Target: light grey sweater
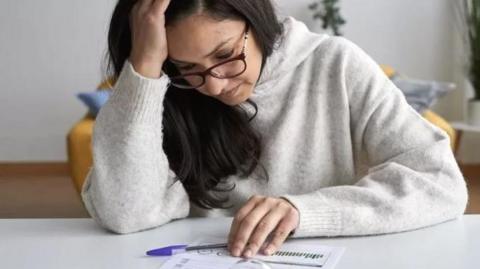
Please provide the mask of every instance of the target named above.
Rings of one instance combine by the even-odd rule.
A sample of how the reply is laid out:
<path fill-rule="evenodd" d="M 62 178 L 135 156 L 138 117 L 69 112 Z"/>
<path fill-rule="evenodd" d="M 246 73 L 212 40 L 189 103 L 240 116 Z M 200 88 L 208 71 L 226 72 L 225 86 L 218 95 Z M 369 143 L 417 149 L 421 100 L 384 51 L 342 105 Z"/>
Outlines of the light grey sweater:
<path fill-rule="evenodd" d="M 229 210 L 218 209 L 204 210 L 190 203 L 183 185 L 169 168 L 168 160 L 162 148 L 162 125 L 163 101 L 169 80 L 166 76 L 156 79 L 147 79 L 136 73 L 129 61 L 125 64 L 110 100 L 101 110 L 96 120 L 93 139 L 93 166 L 84 185 L 82 194 L 87 210 L 98 223 L 108 229 L 120 233 L 135 232 L 159 226 L 172 220 L 189 216 L 230 216 L 254 194 L 286 197 L 299 211 L 301 220 L 294 236 L 329 236 L 362 235 L 405 231 L 439 223 L 463 215 L 467 201 L 467 193 L 464 180 L 450 148 L 449 138 L 444 132 L 427 122 L 407 104 L 403 95 L 383 73 L 376 63 L 358 47 L 345 39 L 312 33 L 300 22 L 288 17 L 284 22 L 285 36 L 267 62 L 251 98 L 259 107 L 258 115 L 251 124 L 262 136 L 262 153 L 260 161 L 269 173 L 270 181 L 259 179 L 263 174 L 259 167 L 249 179 L 229 178 L 237 186 L 229 195 L 235 207 Z"/>

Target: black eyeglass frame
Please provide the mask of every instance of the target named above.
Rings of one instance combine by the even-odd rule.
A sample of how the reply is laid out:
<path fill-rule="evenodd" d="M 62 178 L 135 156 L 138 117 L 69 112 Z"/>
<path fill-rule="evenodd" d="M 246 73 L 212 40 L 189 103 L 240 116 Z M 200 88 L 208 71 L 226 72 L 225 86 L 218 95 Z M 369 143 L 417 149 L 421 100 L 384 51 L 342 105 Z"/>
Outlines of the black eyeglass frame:
<path fill-rule="evenodd" d="M 221 79 L 228 79 L 233 78 L 239 76 L 245 72 L 247 68 L 246 58 L 247 54 L 246 55 L 247 49 L 246 49 L 249 33 L 249 25 L 247 24 L 244 34 L 244 42 L 241 53 L 235 57 L 219 63 L 203 71 L 197 72 L 187 73 L 182 75 L 174 76 L 170 78 L 172 85 L 178 88 L 185 89 L 193 89 L 198 88 L 204 85 L 206 81 L 206 76 L 209 75 L 216 78 Z M 229 76 L 223 76 L 210 72 L 214 69 L 220 66 L 234 61 L 238 61 L 239 60 L 243 61 L 244 67 L 242 71 L 237 74 Z M 177 80 L 182 80 L 180 79 L 186 80 L 185 77 L 191 77 L 193 76 L 202 77 L 202 82 L 198 85 L 193 85 L 189 86 L 185 85 L 177 84 L 172 81 Z"/>

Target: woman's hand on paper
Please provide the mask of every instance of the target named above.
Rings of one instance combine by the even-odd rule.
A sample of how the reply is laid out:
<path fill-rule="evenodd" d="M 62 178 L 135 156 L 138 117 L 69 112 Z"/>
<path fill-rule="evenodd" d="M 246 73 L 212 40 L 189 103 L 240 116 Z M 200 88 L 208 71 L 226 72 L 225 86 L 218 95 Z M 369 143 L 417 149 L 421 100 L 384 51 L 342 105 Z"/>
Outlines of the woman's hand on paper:
<path fill-rule="evenodd" d="M 238 210 L 233 220 L 228 240 L 228 249 L 233 256 L 238 256 L 253 257 L 261 248 L 264 255 L 270 255 L 277 251 L 293 230 L 297 228 L 299 221 L 299 212 L 290 202 L 283 198 L 279 198 L 260 196 L 255 195 L 251 197 L 245 205 Z"/>

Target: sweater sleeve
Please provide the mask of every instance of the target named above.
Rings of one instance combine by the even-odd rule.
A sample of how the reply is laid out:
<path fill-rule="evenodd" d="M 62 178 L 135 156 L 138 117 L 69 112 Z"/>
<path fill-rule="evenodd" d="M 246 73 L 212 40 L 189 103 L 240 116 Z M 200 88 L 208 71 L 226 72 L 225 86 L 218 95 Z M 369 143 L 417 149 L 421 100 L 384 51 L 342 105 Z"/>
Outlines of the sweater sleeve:
<path fill-rule="evenodd" d="M 163 103 L 169 82 L 168 77 L 163 76 L 158 79 L 148 79 L 136 73 L 132 65 L 127 61 L 122 70 L 112 95 L 97 117 L 93 133 L 93 165 L 83 186 L 82 195 L 85 206 L 92 217 L 102 226 L 116 233 L 128 233 L 140 231 L 161 225 L 174 219 L 186 217 L 189 211 L 189 199 L 184 187 L 169 168 L 168 160 L 163 150 L 163 132 L 162 128 L 163 110 Z"/>
<path fill-rule="evenodd" d="M 350 131 L 356 162 L 360 160 L 368 165 L 368 172 L 359 178 L 355 184 L 323 188 L 307 194 L 284 196 L 300 211 L 300 222 L 294 237 L 323 236 L 344 236 L 378 234 L 406 231 L 440 223 L 457 217 L 463 214 L 467 203 L 467 192 L 465 182 L 451 150 L 448 136 L 443 131 L 429 123 L 407 104 L 403 94 L 383 73 L 376 63 L 358 47 L 345 39 L 338 39 L 336 46 L 341 48 L 341 55 L 334 68 L 338 73 L 349 103 Z"/>

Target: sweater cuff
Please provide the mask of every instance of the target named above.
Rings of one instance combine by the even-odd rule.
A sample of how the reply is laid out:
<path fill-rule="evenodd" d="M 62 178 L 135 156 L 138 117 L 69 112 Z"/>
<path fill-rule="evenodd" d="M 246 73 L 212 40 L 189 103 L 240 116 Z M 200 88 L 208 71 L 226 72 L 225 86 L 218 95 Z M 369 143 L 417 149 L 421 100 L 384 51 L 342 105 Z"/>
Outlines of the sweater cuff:
<path fill-rule="evenodd" d="M 124 65 L 115 86 L 111 97 L 111 101 L 116 103 L 121 106 L 125 117 L 131 122 L 150 123 L 158 123 L 158 121 L 162 119 L 163 107 L 163 103 L 170 81 L 167 75 L 163 74 L 159 79 L 152 79 L 144 77 L 135 71 L 133 65 L 127 60 Z"/>
<path fill-rule="evenodd" d="M 319 204 L 317 197 L 312 197 L 312 194 L 305 194 L 303 195 L 286 195 L 281 197 L 291 202 L 289 203 L 296 207 L 299 213 L 300 217 L 299 225 L 292 235 L 293 238 L 306 237 L 333 236 L 338 236 L 342 234 L 343 227 L 342 222 L 342 214 L 340 210 Z"/>

